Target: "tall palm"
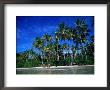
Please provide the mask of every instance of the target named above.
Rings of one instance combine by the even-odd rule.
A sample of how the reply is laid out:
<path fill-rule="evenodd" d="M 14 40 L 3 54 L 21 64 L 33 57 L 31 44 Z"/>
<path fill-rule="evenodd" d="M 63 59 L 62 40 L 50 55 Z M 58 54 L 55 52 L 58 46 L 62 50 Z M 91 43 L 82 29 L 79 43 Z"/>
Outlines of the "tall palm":
<path fill-rule="evenodd" d="M 57 61 L 59 61 L 59 56 L 60 58 L 58 51 L 59 53 L 59 44 L 60 36 L 60 32 L 58 31 L 56 32 L 55 33 L 55 38 L 56 42 L 55 40 L 56 47 L 56 51 Z"/>
<path fill-rule="evenodd" d="M 84 50 L 83 51 L 84 48 L 84 44 L 86 44 L 88 35 L 89 35 L 89 31 L 87 25 L 84 20 L 82 20 L 78 19 L 77 22 L 77 28 L 79 31 L 79 39 L 80 39 L 79 43 L 82 49 L 83 52 Z M 83 53 L 81 51 L 82 61 L 84 61 L 83 57 Z"/>
<path fill-rule="evenodd" d="M 58 30 L 60 34 L 60 39 L 65 41 L 68 40 L 68 41 L 71 40 L 73 34 L 74 37 L 74 35 L 72 31 L 71 33 L 71 28 L 68 26 L 64 24 L 66 23 L 60 23 L 59 25 L 59 29 Z M 71 54 L 71 66 L 73 62 L 73 55 Z M 70 52 L 69 48 L 68 46 L 68 52 L 69 50 Z M 74 40 L 73 39 L 73 41 L 74 41 Z M 69 52 L 68 53 L 70 54 Z"/>
<path fill-rule="evenodd" d="M 41 58 L 43 54 L 42 49 L 44 45 L 44 42 L 41 38 L 37 37 L 36 38 L 33 44 L 34 47 L 39 49 L 41 53 Z M 42 59 L 42 65 L 43 63 L 43 57 Z"/>
<path fill-rule="evenodd" d="M 74 28 L 70 28 L 70 34 L 69 34 L 71 39 L 72 39 L 74 45 L 75 43 L 75 48 L 72 50 L 76 50 L 74 51 L 76 52 L 73 51 L 74 53 L 73 52 L 74 60 L 77 56 L 78 49 L 83 48 L 83 43 L 85 43 L 87 38 L 88 33 L 88 29 L 86 23 L 85 24 L 84 20 L 80 19 L 77 19 L 75 25 L 75 27 Z M 81 47 L 80 48 L 80 46 L 81 46 Z"/>
<path fill-rule="evenodd" d="M 93 35 L 89 38 L 91 38 L 90 45 L 91 49 L 90 47 L 90 52 L 93 59 L 94 57 L 94 35 Z"/>
<path fill-rule="evenodd" d="M 57 32 L 55 32 L 56 38 L 57 51 L 57 59 L 59 62 L 59 57 L 60 57 L 58 53 L 59 51 L 60 53 L 60 48 L 58 48 L 59 44 L 59 41 L 62 40 L 67 40 L 68 36 L 67 29 L 67 27 L 64 22 L 63 22 L 59 24 Z"/>
<path fill-rule="evenodd" d="M 59 39 L 62 40 L 66 41 L 67 40 L 71 40 L 71 37 L 73 40 L 75 36 L 74 35 L 74 31 L 68 26 L 63 22 L 59 24 L 58 31 L 57 30 L 59 37 Z M 71 57 L 71 61 L 73 61 L 73 57 Z M 72 54 L 71 56 L 73 56 Z M 74 43 L 74 40 L 73 41 Z M 68 49 L 68 51 L 69 51 L 69 50 Z"/>
<path fill-rule="evenodd" d="M 74 61 L 76 54 L 76 49 L 74 45 L 72 45 L 71 48 L 72 53 L 71 54 L 71 65 L 75 64 L 74 63 Z"/>
<path fill-rule="evenodd" d="M 78 36 L 75 28 L 71 27 L 69 27 L 66 33 L 67 33 L 68 36 L 67 37 L 68 40 L 72 40 L 73 43 L 71 47 L 71 52 L 72 50 L 71 57 L 71 66 L 73 64 L 76 57 L 78 45 L 78 41 L 77 38 Z"/>
<path fill-rule="evenodd" d="M 52 46 L 51 48 L 52 38 L 52 36 L 47 33 L 43 36 L 44 43 L 45 45 L 44 50 L 47 54 L 48 52 L 48 64 L 50 64 L 50 56 L 52 52 L 51 51 Z"/>

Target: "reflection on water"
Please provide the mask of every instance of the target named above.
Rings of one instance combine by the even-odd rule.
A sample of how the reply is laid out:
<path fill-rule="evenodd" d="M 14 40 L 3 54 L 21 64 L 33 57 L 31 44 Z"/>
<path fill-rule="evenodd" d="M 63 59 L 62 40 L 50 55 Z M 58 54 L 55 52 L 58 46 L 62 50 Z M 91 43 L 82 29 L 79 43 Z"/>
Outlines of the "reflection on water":
<path fill-rule="evenodd" d="M 66 66 L 68 67 L 61 67 L 47 68 L 17 68 L 16 70 L 16 74 L 94 74 L 94 66 L 70 66 L 72 67 Z"/>

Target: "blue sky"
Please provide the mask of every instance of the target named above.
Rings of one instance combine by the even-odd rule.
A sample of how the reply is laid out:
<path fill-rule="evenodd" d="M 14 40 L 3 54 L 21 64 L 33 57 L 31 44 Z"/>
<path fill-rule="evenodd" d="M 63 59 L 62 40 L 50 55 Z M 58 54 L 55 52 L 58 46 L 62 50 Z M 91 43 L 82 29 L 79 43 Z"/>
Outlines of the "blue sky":
<path fill-rule="evenodd" d="M 36 37 L 42 37 L 42 35 L 44 35 L 46 33 L 53 35 L 54 35 L 54 33 L 58 27 L 58 24 L 62 22 L 63 22 L 68 25 L 70 26 L 74 26 L 75 22 L 77 18 L 81 18 L 85 19 L 86 24 L 87 22 L 88 27 L 91 32 L 90 33 L 91 35 L 94 34 L 94 25 L 93 27 L 94 17 L 92 16 L 16 16 L 16 52 L 21 52 L 32 48 L 32 44 Z M 67 42 L 70 44 L 73 42 Z"/>

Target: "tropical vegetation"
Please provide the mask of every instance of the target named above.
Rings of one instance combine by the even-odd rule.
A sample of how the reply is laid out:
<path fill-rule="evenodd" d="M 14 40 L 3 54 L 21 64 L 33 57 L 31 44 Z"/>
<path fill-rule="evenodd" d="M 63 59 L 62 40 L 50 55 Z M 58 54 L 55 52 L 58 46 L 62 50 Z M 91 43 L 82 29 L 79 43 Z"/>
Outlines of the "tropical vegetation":
<path fill-rule="evenodd" d="M 16 67 L 37 67 L 44 66 L 42 67 L 49 66 L 61 66 L 78 65 L 93 65 L 94 63 L 94 35 L 90 35 L 90 29 L 89 31 L 88 26 L 84 19 L 77 19 L 74 25 L 71 27 L 63 22 L 59 24 L 57 29 L 55 33 L 54 31 L 54 35 L 51 35 L 47 33 L 49 32 L 45 33 L 42 37 L 36 37 L 33 43 L 32 44 L 32 48 L 29 50 L 23 51 L 25 52 L 16 53 Z M 71 41 L 72 42 L 71 45 L 67 42 Z M 65 43 L 62 44 L 60 43 L 61 41 Z"/>

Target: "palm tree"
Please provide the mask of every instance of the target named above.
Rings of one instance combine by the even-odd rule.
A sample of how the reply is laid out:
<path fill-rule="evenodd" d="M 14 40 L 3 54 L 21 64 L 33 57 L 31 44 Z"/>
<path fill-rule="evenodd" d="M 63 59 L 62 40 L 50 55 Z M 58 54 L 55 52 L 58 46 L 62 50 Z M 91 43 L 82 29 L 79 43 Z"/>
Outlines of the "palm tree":
<path fill-rule="evenodd" d="M 90 50 L 91 58 L 94 59 L 94 35 L 90 36 Z"/>
<path fill-rule="evenodd" d="M 45 44 L 44 51 L 44 52 L 48 53 L 48 64 L 50 64 L 50 57 L 52 56 L 50 56 L 52 52 L 51 53 L 52 49 L 52 43 L 51 45 L 52 41 L 52 36 L 47 33 L 43 36 L 43 39 L 45 43 L 43 44 Z"/>
<path fill-rule="evenodd" d="M 48 65 L 50 61 L 50 47 L 46 46 L 44 46 L 44 49 L 43 49 L 45 53 L 47 60 Z"/>
<path fill-rule="evenodd" d="M 43 41 L 44 39 L 45 43 L 46 46 L 51 43 L 52 39 L 52 36 L 47 33 L 43 36 Z"/>
<path fill-rule="evenodd" d="M 67 25 L 66 26 L 64 22 L 63 22 L 59 24 L 58 31 L 60 34 L 60 39 L 65 41 L 66 40 L 68 39 L 68 31 L 69 27 Z"/>
<path fill-rule="evenodd" d="M 59 53 L 59 44 L 60 36 L 60 32 L 58 31 L 56 32 L 55 33 L 55 37 L 56 43 L 55 41 L 56 47 L 56 51 L 57 61 L 59 61 L 59 56 L 60 58 L 58 51 Z"/>
<path fill-rule="evenodd" d="M 58 49 L 59 43 L 60 40 L 64 40 L 64 41 L 68 39 L 68 32 L 67 34 L 68 30 L 68 25 L 67 27 L 63 21 L 62 24 L 61 22 L 58 26 L 58 29 L 56 33 L 55 31 L 56 38 L 57 52 L 57 61 L 59 61 L 59 57 L 60 57 L 58 53 L 59 52 L 61 51 L 59 47 Z"/>
<path fill-rule="evenodd" d="M 43 53 L 42 49 L 44 45 L 44 42 L 41 38 L 37 37 L 36 38 L 33 44 L 34 47 L 39 49 L 41 53 L 41 58 L 43 54 Z M 43 64 L 43 57 L 42 59 L 42 66 Z"/>
<path fill-rule="evenodd" d="M 71 48 L 72 53 L 71 54 L 71 65 L 75 64 L 74 63 L 75 55 L 76 49 L 74 45 L 72 45 Z"/>
<path fill-rule="evenodd" d="M 51 43 L 46 46 L 44 46 L 44 49 L 43 49 L 45 53 L 45 54 L 47 57 L 47 61 L 48 65 L 51 65 L 51 60 L 55 55 L 55 47 L 54 43 Z"/>
<path fill-rule="evenodd" d="M 68 40 L 72 40 L 73 44 L 71 47 L 71 52 L 72 50 L 71 57 L 71 66 L 74 62 L 73 61 L 75 60 L 77 52 L 78 44 L 77 37 L 77 33 L 75 28 L 69 27 L 68 26 L 67 32 L 66 32 L 68 36 L 67 37 Z"/>
<path fill-rule="evenodd" d="M 81 19 L 77 19 L 75 25 L 75 27 L 74 28 L 70 28 L 69 31 L 69 36 L 72 41 L 73 41 L 73 46 L 76 48 L 72 49 L 72 50 L 74 58 L 75 59 L 77 57 L 78 49 L 82 48 L 83 50 L 83 43 L 85 43 L 88 35 L 88 31 L 89 33 L 86 23 L 85 24 L 84 20 Z M 83 60 L 83 55 L 82 58 Z M 74 51 L 75 49 L 75 53 Z"/>
<path fill-rule="evenodd" d="M 92 42 L 91 40 L 87 43 L 86 43 L 85 47 L 85 51 L 84 52 L 86 53 L 84 53 L 86 57 L 86 59 L 84 60 L 91 62 L 91 60 L 93 65 L 94 61 L 94 42 Z"/>
<path fill-rule="evenodd" d="M 87 41 L 87 38 L 89 34 L 89 31 L 87 26 L 85 22 L 83 21 L 85 20 L 78 20 L 77 24 L 79 26 L 77 26 L 79 29 L 79 33 L 80 37 L 79 35 L 80 41 L 79 43 L 82 49 L 82 51 L 84 51 L 83 48 L 84 50 L 84 45 Z M 84 63 L 83 55 L 81 51 L 82 60 Z M 78 23 L 79 21 L 80 23 L 79 25 Z M 86 58 L 88 57 L 86 56 L 85 54 Z M 85 47 L 85 49 L 86 49 L 86 48 Z"/>

